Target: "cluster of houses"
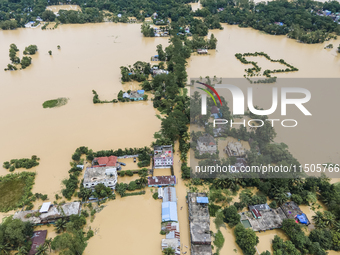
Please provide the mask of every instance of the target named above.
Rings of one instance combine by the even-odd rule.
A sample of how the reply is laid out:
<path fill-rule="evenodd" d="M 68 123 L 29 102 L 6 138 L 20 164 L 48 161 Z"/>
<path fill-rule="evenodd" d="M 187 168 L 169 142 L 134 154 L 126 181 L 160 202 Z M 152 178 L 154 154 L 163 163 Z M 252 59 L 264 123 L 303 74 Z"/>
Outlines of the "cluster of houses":
<path fill-rule="evenodd" d="M 292 202 L 287 202 L 282 205 L 276 209 L 273 209 L 268 206 L 268 204 L 262 204 L 249 206 L 249 211 L 239 213 L 241 217 L 241 222 L 246 228 L 250 228 L 256 231 L 263 231 L 275 229 L 282 227 L 282 223 L 284 219 L 294 219 L 298 224 L 309 225 L 310 223 L 306 215 L 301 210 L 295 202 L 291 201 Z"/>
<path fill-rule="evenodd" d="M 42 204 L 41 208 L 39 210 L 19 211 L 14 214 L 13 219 L 19 219 L 24 222 L 30 222 L 36 225 L 54 223 L 57 219 L 64 218 L 68 218 L 72 215 L 79 215 L 81 211 L 81 206 L 80 202 L 76 202 L 66 203 L 62 205 L 56 205 L 49 202 L 47 202 Z"/>
<path fill-rule="evenodd" d="M 131 100 L 137 101 L 141 101 L 144 100 L 144 90 L 139 90 L 135 91 L 131 91 L 130 93 L 125 92 L 123 95 L 123 98 L 127 98 Z"/>
<path fill-rule="evenodd" d="M 191 255 L 212 255 L 210 228 L 210 219 L 208 206 L 209 202 L 208 198 L 206 193 L 188 193 L 187 196 L 188 201 L 189 217 L 189 223 L 191 243 Z"/>
<path fill-rule="evenodd" d="M 332 18 L 333 21 L 338 23 L 339 24 L 340 24 L 340 20 L 339 22 L 340 17 L 340 13 L 339 12 L 335 13 L 330 12 L 332 11 L 326 10 L 318 10 L 316 13 L 316 15 L 320 16 L 324 16 Z"/>

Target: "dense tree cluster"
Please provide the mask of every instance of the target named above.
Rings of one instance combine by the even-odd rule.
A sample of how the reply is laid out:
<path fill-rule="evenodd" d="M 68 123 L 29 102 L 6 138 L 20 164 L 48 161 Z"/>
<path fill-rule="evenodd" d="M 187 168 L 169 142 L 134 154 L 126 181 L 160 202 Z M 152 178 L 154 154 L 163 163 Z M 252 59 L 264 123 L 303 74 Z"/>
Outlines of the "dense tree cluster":
<path fill-rule="evenodd" d="M 8 169 L 12 172 L 13 171 L 17 168 L 22 168 L 29 169 L 38 165 L 39 165 L 39 162 L 37 161 L 41 160 L 35 155 L 34 155 L 29 159 L 30 158 L 14 159 L 10 160 L 3 163 L 3 167 L 6 169 Z"/>
<path fill-rule="evenodd" d="M 30 240 L 33 234 L 33 225 L 28 222 L 23 222 L 18 219 L 13 219 L 11 215 L 10 217 L 5 218 L 0 225 L 0 248 L 2 254 L 10 254 L 10 252 L 16 250 L 26 251 L 26 253 L 19 253 L 22 254 L 27 254 L 31 247 L 32 241 Z"/>

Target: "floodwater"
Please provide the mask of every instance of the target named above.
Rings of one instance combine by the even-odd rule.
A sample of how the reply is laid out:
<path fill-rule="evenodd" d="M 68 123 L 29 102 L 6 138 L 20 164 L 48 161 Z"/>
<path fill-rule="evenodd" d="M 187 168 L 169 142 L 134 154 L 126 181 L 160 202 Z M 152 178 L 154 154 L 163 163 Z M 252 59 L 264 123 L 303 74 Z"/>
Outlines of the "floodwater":
<path fill-rule="evenodd" d="M 4 68 L 9 62 L 8 51 L 10 43 L 15 43 L 22 52 L 27 45 L 36 44 L 39 50 L 37 54 L 32 57 L 32 65 L 24 70 L 10 72 L 0 71 L 0 92 L 1 104 L 0 116 L 4 121 L 0 128 L 1 138 L 0 163 L 15 158 L 26 158 L 36 154 L 40 159 L 40 165 L 30 170 L 38 172 L 32 193 L 37 192 L 47 194 L 52 200 L 55 194 L 61 191 L 61 181 L 68 177 L 69 164 L 72 154 L 78 146 L 87 146 L 95 151 L 99 150 L 149 146 L 153 140 L 153 134 L 160 129 L 160 120 L 154 116 L 159 113 L 153 108 L 152 101 L 93 105 L 92 100 L 92 89 L 96 90 L 101 100 L 110 100 L 117 97 L 119 91 L 137 88 L 135 82 L 120 84 L 120 66 L 134 63 L 139 60 L 149 61 L 151 55 L 156 55 L 156 45 L 162 42 L 166 45 L 167 41 L 147 38 L 143 38 L 140 32 L 140 25 L 136 24 L 131 25 L 123 24 L 104 23 L 102 24 L 72 25 L 62 25 L 56 30 L 43 31 L 39 29 L 19 29 L 15 31 L 0 31 L 0 66 Z M 42 103 L 47 100 L 54 99 L 59 97 L 66 97 L 70 99 L 68 104 L 59 108 L 47 109 L 42 109 Z M 1 167 L 0 174 L 4 175 L 9 172 Z M 52 56 L 47 55 L 49 50 L 53 50 Z M 60 50 L 56 49 L 58 45 L 62 46 Z M 136 45 L 140 46 L 139 50 Z"/>
<path fill-rule="evenodd" d="M 153 134 L 160 129 L 160 120 L 154 116 L 159 113 L 152 107 L 152 101 L 94 105 L 92 101 L 92 89 L 96 90 L 101 100 L 110 100 L 117 97 L 118 91 L 138 88 L 138 83 L 132 82 L 121 84 L 119 66 L 132 64 L 138 60 L 149 61 L 151 56 L 156 54 L 156 45 L 163 44 L 163 48 L 168 45 L 168 38 L 143 38 L 140 32 L 140 24 L 123 24 L 103 23 L 101 24 L 69 25 L 60 25 L 57 30 L 23 29 L 12 31 L 0 31 L 0 67 L 5 68 L 9 62 L 8 51 L 10 43 L 15 43 L 22 52 L 27 45 L 36 44 L 40 50 L 33 57 L 32 65 L 26 69 L 13 72 L 0 71 L 0 116 L 4 123 L 0 127 L 1 138 L 0 163 L 15 158 L 27 158 L 34 154 L 41 158 L 39 166 L 32 169 L 38 173 L 33 192 L 47 194 L 52 202 L 55 194 L 61 191 L 61 181 L 68 177 L 69 164 L 71 156 L 76 148 L 83 145 L 96 150 L 149 146 L 153 140 Z M 246 67 L 235 58 L 234 53 L 264 51 L 274 59 L 282 58 L 301 70 L 295 73 L 283 74 L 278 77 L 340 77 L 340 63 L 336 48 L 329 50 L 322 49 L 327 44 L 339 45 L 340 40 L 334 40 L 318 45 L 304 45 L 283 36 L 267 35 L 249 28 L 241 28 L 229 25 L 223 25 L 224 29 L 212 31 L 218 40 L 217 51 L 209 51 L 209 55 L 203 56 L 193 55 L 188 61 L 188 78 L 201 76 L 234 77 L 242 77 Z M 161 202 L 152 198 L 151 190 L 147 189 L 146 195 L 121 198 L 108 202 L 104 210 L 97 214 L 91 226 L 97 233 L 89 242 L 85 254 L 110 254 L 113 250 L 119 254 L 159 254 L 161 246 L 160 224 L 161 218 Z M 330 162 L 339 163 L 338 137 L 335 132 L 336 124 L 329 118 L 317 124 L 302 134 L 277 128 L 277 140 L 287 143 L 293 155 L 303 162 L 313 159 L 321 163 Z M 183 251 L 189 250 L 185 246 L 189 246 L 189 234 L 187 205 L 185 197 L 188 189 L 180 178 L 180 165 L 176 147 L 174 169 L 178 182 L 176 187 L 178 199 L 178 210 Z M 221 229 L 226 241 L 220 254 L 234 254 L 233 249 L 240 250 L 234 242 L 233 231 Z M 259 251 L 271 250 L 270 241 L 274 234 L 279 234 L 278 229 L 259 234 L 260 238 Z M 65 96 L 70 99 L 67 105 L 52 109 L 42 109 L 43 101 Z M 332 91 L 324 91 L 320 88 L 319 99 L 324 96 L 328 104 L 336 104 L 328 99 L 336 94 Z M 128 182 L 138 177 L 124 177 L 118 181 Z M 313 101 L 313 109 L 320 107 L 320 101 Z M 168 169 L 160 170 L 156 174 L 170 174 Z M 6 175 L 8 171 L 0 168 L 0 175 Z M 324 130 L 327 135 L 332 137 L 326 138 L 319 130 Z M 52 50 L 52 57 L 47 53 Z M 57 45 L 62 46 L 59 51 Z"/>
<path fill-rule="evenodd" d="M 282 86 L 279 78 L 340 78 L 340 55 L 336 51 L 336 47 L 325 51 L 324 46 L 328 44 L 339 45 L 339 39 L 315 45 L 310 45 L 299 43 L 284 36 L 278 36 L 268 35 L 250 28 L 243 28 L 223 24 L 224 30 L 215 30 L 211 31 L 218 40 L 217 49 L 204 56 L 193 55 L 188 61 L 188 79 L 208 76 L 212 78 L 216 75 L 218 82 L 220 77 L 225 78 L 242 78 L 245 73 L 244 70 L 252 65 L 245 65 L 235 58 L 235 53 L 259 52 L 263 51 L 273 59 L 283 59 L 288 63 L 298 68 L 299 71 L 282 74 L 278 74 L 278 82 L 275 87 Z M 308 108 L 312 115 L 305 118 L 298 109 L 286 116 L 280 116 L 279 107 L 275 113 L 269 116 L 274 119 L 295 119 L 299 122 L 297 128 L 285 128 L 279 124 L 274 127 L 277 133 L 276 142 L 283 142 L 287 144 L 291 153 L 298 159 L 301 164 L 323 164 L 329 162 L 340 163 L 340 157 L 338 145 L 340 140 L 337 134 L 337 127 L 340 123 L 338 119 L 333 117 L 337 115 L 336 111 L 338 103 L 336 96 L 340 91 L 340 87 L 333 83 L 334 87 L 315 86 L 311 87 L 312 98 L 308 104 Z M 267 88 L 274 85 L 262 84 L 253 84 L 255 95 L 261 95 L 261 100 L 254 100 L 254 104 L 268 110 L 271 105 L 271 89 Z M 277 63 L 271 63 L 263 57 L 258 57 L 257 62 L 267 68 L 276 68 L 281 65 Z M 229 106 L 232 110 L 232 101 L 231 94 L 226 92 L 226 98 L 229 102 Z M 244 90 L 251 85 L 245 81 Z M 263 96 L 262 92 L 267 93 L 268 97 Z M 253 56 L 246 59 L 254 60 Z"/>

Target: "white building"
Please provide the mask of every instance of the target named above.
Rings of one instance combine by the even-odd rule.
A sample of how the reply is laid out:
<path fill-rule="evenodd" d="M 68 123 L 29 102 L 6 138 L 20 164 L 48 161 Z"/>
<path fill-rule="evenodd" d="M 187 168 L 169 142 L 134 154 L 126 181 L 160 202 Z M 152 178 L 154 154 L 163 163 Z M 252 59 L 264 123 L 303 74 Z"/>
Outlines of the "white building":
<path fill-rule="evenodd" d="M 172 145 L 166 145 L 162 146 L 155 146 L 154 149 L 154 167 L 157 168 L 167 168 L 172 166 L 173 164 L 173 154 Z"/>
<path fill-rule="evenodd" d="M 97 185 L 101 183 L 105 185 L 106 187 L 110 187 L 111 189 L 115 189 L 115 185 L 117 184 L 117 171 L 116 167 L 95 167 L 93 168 L 87 168 L 85 171 L 83 185 L 86 188 L 93 188 Z"/>

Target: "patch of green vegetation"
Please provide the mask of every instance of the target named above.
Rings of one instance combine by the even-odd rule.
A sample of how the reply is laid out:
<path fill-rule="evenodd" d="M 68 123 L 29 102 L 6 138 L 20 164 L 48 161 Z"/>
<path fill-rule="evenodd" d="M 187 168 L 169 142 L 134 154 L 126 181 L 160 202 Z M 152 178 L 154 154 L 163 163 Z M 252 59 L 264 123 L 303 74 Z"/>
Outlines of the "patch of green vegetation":
<path fill-rule="evenodd" d="M 253 57 L 261 56 L 265 57 L 267 59 L 272 62 L 277 62 L 283 65 L 287 66 L 287 68 L 283 69 L 276 69 L 272 70 L 266 69 L 268 70 L 263 71 L 262 75 L 267 77 L 268 78 L 274 78 L 276 77 L 271 77 L 270 73 L 290 72 L 297 71 L 299 70 L 295 67 L 289 64 L 282 59 L 277 60 L 271 59 L 271 57 L 267 54 L 263 52 L 257 52 L 253 53 L 246 53 L 242 54 L 238 53 L 234 56 L 244 64 L 252 64 L 253 68 L 244 69 L 248 75 L 244 75 L 244 77 L 252 77 L 261 75 L 260 73 L 261 69 L 262 68 L 257 65 L 257 62 L 253 61 L 249 61 L 244 57 L 251 56 L 255 56 Z M 270 80 L 260 80 L 259 82 L 265 83 L 269 83 L 268 81 L 276 82 L 276 79 L 272 79 Z"/>
<path fill-rule="evenodd" d="M 9 174 L 3 177 L 0 177 L 0 212 L 6 212 L 12 210 L 27 204 L 34 200 L 33 194 L 31 192 L 34 183 L 35 173 L 27 172 L 23 172 L 18 174 Z"/>
<path fill-rule="evenodd" d="M 55 99 L 46 101 L 42 104 L 43 106 L 43 108 L 50 108 L 59 107 L 64 105 L 67 104 L 68 100 L 67 98 L 57 98 L 59 99 Z"/>
<path fill-rule="evenodd" d="M 10 172 L 12 172 L 17 168 L 22 168 L 29 169 L 38 165 L 39 165 L 39 162 L 37 162 L 41 159 L 39 158 L 35 155 L 34 155 L 30 158 L 32 159 L 27 158 L 17 159 L 13 159 L 9 161 L 7 161 L 3 163 L 3 167 L 6 169 L 9 169 Z"/>

